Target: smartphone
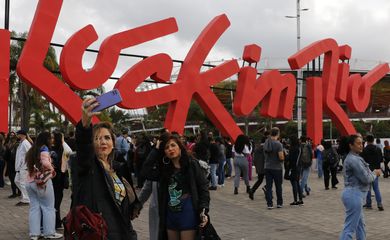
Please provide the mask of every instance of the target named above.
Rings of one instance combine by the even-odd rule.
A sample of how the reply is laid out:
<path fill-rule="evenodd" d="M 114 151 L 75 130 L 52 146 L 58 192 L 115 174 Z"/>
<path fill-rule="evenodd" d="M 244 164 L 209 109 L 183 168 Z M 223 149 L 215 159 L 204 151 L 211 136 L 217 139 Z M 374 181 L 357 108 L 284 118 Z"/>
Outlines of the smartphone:
<path fill-rule="evenodd" d="M 98 106 L 91 111 L 94 112 L 98 112 L 115 105 L 121 102 L 122 100 L 120 93 L 118 89 L 114 89 L 112 90 L 97 97 L 96 96 L 96 100 L 99 102 L 99 106 Z"/>

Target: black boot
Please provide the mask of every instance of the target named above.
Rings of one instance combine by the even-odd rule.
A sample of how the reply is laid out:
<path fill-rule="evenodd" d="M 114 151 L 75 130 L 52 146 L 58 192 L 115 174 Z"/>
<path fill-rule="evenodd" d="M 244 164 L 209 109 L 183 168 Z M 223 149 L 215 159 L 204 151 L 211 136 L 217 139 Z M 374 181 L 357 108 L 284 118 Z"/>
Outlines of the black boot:
<path fill-rule="evenodd" d="M 251 190 L 251 188 L 252 187 L 248 186 L 246 188 L 246 193 L 248 193 L 249 194 Z"/>
<path fill-rule="evenodd" d="M 254 200 L 254 194 L 253 190 L 250 189 L 249 194 L 249 198 L 252 200 Z"/>
<path fill-rule="evenodd" d="M 234 193 L 235 195 L 238 194 L 238 188 L 236 186 L 234 189 Z"/>

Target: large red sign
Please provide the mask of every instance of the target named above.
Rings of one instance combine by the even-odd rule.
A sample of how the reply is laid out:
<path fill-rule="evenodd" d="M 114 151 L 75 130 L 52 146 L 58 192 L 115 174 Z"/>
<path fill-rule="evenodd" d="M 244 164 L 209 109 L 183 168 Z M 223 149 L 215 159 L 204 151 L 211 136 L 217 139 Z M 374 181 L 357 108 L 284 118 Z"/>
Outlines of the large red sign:
<path fill-rule="evenodd" d="M 230 60 L 201 73 L 201 67 L 211 49 L 230 25 L 227 15 L 221 15 L 214 18 L 203 30 L 193 44 L 182 65 L 176 82 L 168 86 L 145 92 L 136 92 L 135 90 L 139 84 L 149 77 L 160 83 L 170 80 L 173 64 L 171 57 L 162 53 L 151 56 L 139 62 L 126 71 L 116 84 L 124 100 L 119 106 L 128 109 L 140 108 L 169 103 L 169 107 L 164 126 L 173 131 L 183 132 L 190 103 L 193 97 L 218 129 L 225 135 L 234 139 L 242 132 L 229 113 L 211 90 L 210 87 L 236 74 L 239 76 L 233 110 L 236 115 L 248 115 L 261 101 L 262 107 L 259 113 L 266 117 L 291 119 L 296 90 L 296 78 L 291 74 L 282 74 L 276 70 L 266 71 L 258 77 L 256 69 L 250 66 L 240 68 L 236 60 Z M 82 90 L 93 89 L 102 85 L 114 72 L 121 50 L 133 46 L 176 32 L 178 29 L 175 18 L 170 18 L 111 35 L 102 42 L 95 64 L 92 69 L 87 70 L 82 68 L 82 57 L 86 48 L 98 38 L 93 26 L 88 25 L 71 36 L 63 48 L 60 58 L 60 69 L 66 85 L 42 65 L 55 29 L 63 0 L 40 0 L 35 15 L 31 28 L 17 67 L 17 71 L 20 77 L 38 91 L 63 112 L 71 122 L 76 123 L 81 117 L 80 105 L 82 101 L 70 88 Z M 342 134 L 353 134 L 355 130 L 339 103 L 346 102 L 351 111 L 362 112 L 367 108 L 371 94 L 371 87 L 390 71 L 388 64 L 380 64 L 363 77 L 358 74 L 349 75 L 349 64 L 338 61 L 349 59 L 351 55 L 351 48 L 346 45 L 340 47 L 334 39 L 325 39 L 312 44 L 287 59 L 292 69 L 298 69 L 324 53 L 325 57 L 322 77 L 307 77 L 307 135 L 317 143 L 322 139 L 322 116 L 324 111 L 330 116 Z M 7 131 L 7 119 L 10 33 L 5 30 L 0 30 L 0 116 L 0 131 Z M 244 47 L 243 59 L 250 63 L 259 62 L 261 55 L 261 47 L 255 44 L 251 44 Z"/>

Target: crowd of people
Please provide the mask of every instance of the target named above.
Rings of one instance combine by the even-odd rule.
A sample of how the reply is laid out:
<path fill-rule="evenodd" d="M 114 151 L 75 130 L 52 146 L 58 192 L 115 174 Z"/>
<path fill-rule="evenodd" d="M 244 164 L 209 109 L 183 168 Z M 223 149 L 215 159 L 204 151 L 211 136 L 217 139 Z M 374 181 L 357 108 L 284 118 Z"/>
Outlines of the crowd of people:
<path fill-rule="evenodd" d="M 346 211 L 345 226 L 339 239 L 351 239 L 355 233 L 359 239 L 365 239 L 364 219 L 362 209 L 372 209 L 371 188 L 374 192 L 378 210 L 384 211 L 379 185 L 379 177 L 382 172 L 386 179 L 389 175 L 390 149 L 389 142 L 385 141 L 384 146 L 370 134 L 364 137 L 357 135 L 341 138 L 336 145 L 329 141 L 323 141 L 315 147 L 309 138 L 292 136 L 282 139 L 278 127 L 262 133 L 262 139 L 257 142 L 242 134 L 232 141 L 212 132 L 202 131 L 196 136 L 188 137 L 163 129 L 158 136 L 149 136 L 144 133 L 129 136 L 129 129 L 123 129 L 115 136 L 114 126 L 109 122 L 91 123 L 91 118 L 99 113 L 91 111 L 98 104 L 94 98 L 89 98 L 83 101 L 82 109 L 83 115 L 74 132 L 68 133 L 66 139 L 62 131 L 42 132 L 32 139 L 24 129 L 0 135 L 0 172 L 0 187 L 4 187 L 5 181 L 4 176 L 8 177 L 11 187 L 10 199 L 19 199 L 15 206 L 29 206 L 29 234 L 31 239 L 38 239 L 43 236 L 48 239 L 56 239 L 64 236 L 56 231 L 62 229 L 67 224 L 61 216 L 61 205 L 64 189 L 70 188 L 72 192 L 72 209 L 81 205 L 102 216 L 107 226 L 106 237 L 110 239 L 137 239 L 136 229 L 132 228 L 132 221 L 141 214 L 143 206 L 150 198 L 149 209 L 149 225 L 150 239 L 189 240 L 196 239 L 200 229 L 206 227 L 210 221 L 210 192 L 225 187 L 225 180 L 233 178 L 232 194 L 237 195 L 242 192 L 253 200 L 257 189 L 261 187 L 266 201 L 266 207 L 271 210 L 275 207 L 273 197 L 276 196 L 276 208 L 284 208 L 282 182 L 287 179 L 291 184 L 293 200 L 289 205 L 294 206 L 304 206 L 304 201 L 311 193 L 309 178 L 314 158 L 319 179 L 323 178 L 325 190 L 336 189 L 339 182 L 337 175 L 343 168 L 344 186 L 342 198 Z M 252 167 L 256 169 L 257 178 L 251 187 Z M 245 186 L 244 191 L 239 190 L 241 180 Z"/>

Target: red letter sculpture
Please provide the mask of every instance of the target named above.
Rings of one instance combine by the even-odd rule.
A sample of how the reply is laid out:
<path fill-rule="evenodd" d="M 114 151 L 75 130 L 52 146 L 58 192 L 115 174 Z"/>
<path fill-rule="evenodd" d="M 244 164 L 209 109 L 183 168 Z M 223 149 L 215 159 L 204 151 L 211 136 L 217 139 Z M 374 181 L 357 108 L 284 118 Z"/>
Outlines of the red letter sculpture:
<path fill-rule="evenodd" d="M 380 64 L 363 77 L 357 74 L 352 75 L 348 77 L 349 67 L 344 64 L 338 65 L 338 59 L 348 59 L 350 56 L 350 48 L 346 46 L 339 47 L 334 39 L 326 39 L 314 43 L 303 49 L 289 58 L 288 60 L 292 69 L 297 69 L 302 67 L 310 61 L 323 54 L 325 54 L 322 78 L 311 78 L 308 83 L 307 96 L 307 103 L 311 104 L 307 110 L 307 121 L 308 136 L 312 138 L 315 143 L 319 143 L 322 138 L 322 112 L 314 109 L 324 109 L 334 122 L 343 135 L 352 134 L 356 132 L 352 124 L 347 115 L 338 103 L 338 100 L 344 100 L 347 95 L 347 106 L 353 111 L 363 111 L 367 108 L 371 94 L 371 87 L 384 76 L 386 75 L 389 70 L 388 64 Z M 316 95 L 318 91 L 315 86 L 322 87 L 322 100 Z M 322 80 L 322 85 L 314 82 Z M 344 81 L 348 83 L 346 88 Z M 336 90 L 340 91 L 337 94 Z M 345 92 L 347 88 L 347 94 Z"/>
<path fill-rule="evenodd" d="M 82 101 L 75 93 L 53 74 L 44 67 L 43 63 L 47 53 L 61 8 L 62 0 L 40 0 L 38 4 L 36 13 L 27 40 L 25 44 L 17 66 L 18 75 L 25 81 L 37 90 L 65 114 L 68 119 L 74 123 L 77 123 L 81 118 L 81 111 L 80 109 Z M 94 122 L 96 122 L 97 118 L 94 118 Z"/>
<path fill-rule="evenodd" d="M 119 106 L 127 108 L 137 108 L 157 105 L 171 101 L 168 111 L 164 126 L 172 131 L 183 132 L 184 127 L 190 103 L 193 96 L 210 119 L 224 135 L 229 135 L 234 141 L 241 131 L 235 123 L 233 119 L 218 99 L 210 89 L 211 86 L 237 73 L 239 69 L 237 61 L 233 60 L 224 63 L 205 72 L 199 73 L 201 67 L 210 50 L 222 34 L 230 24 L 226 16 L 222 15 L 213 19 L 203 31 L 193 45 L 186 58 L 182 66 L 176 82 L 169 86 L 146 92 L 135 93 L 135 89 L 148 75 L 160 82 L 168 81 L 172 69 L 172 65 L 170 57 L 164 54 L 159 54 L 146 59 L 135 65 L 124 74 L 118 82 L 115 87 L 119 89 L 124 96 L 124 100 Z"/>
<path fill-rule="evenodd" d="M 294 76 L 291 74 L 281 74 L 276 70 L 265 71 L 260 77 L 256 79 L 257 75 L 257 69 L 249 66 L 241 68 L 239 75 L 233 109 L 237 115 L 247 115 L 252 112 L 255 107 L 262 101 L 262 106 L 259 114 L 267 117 L 291 119 L 296 89 L 296 84 Z M 243 58 L 244 60 L 250 63 L 256 62 L 260 60 L 261 52 L 261 48 L 256 45 L 249 45 L 245 47 Z"/>

